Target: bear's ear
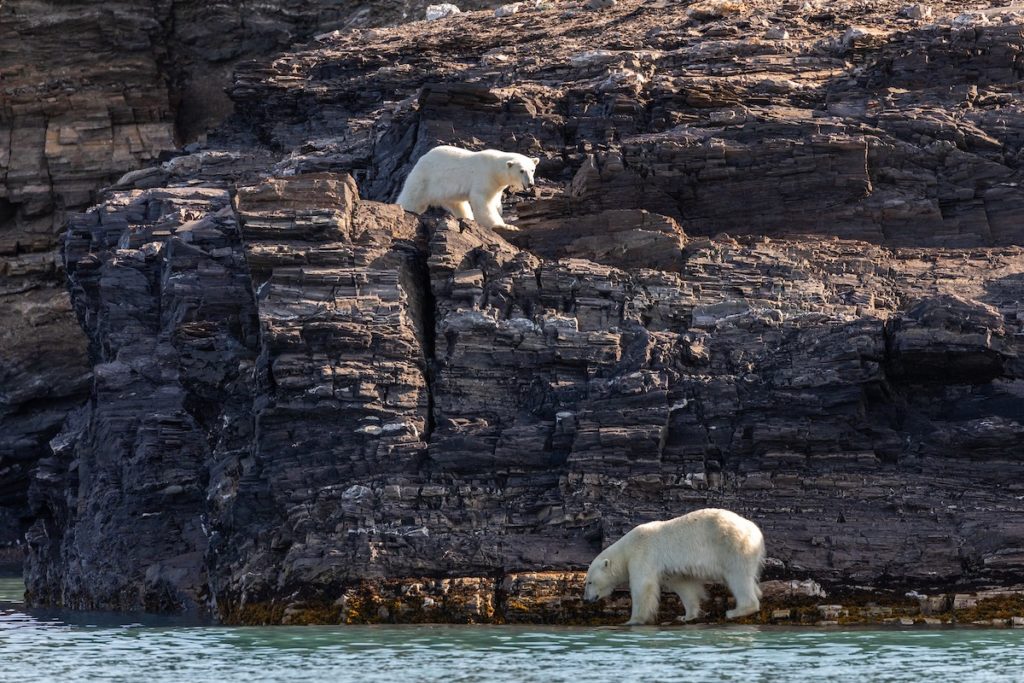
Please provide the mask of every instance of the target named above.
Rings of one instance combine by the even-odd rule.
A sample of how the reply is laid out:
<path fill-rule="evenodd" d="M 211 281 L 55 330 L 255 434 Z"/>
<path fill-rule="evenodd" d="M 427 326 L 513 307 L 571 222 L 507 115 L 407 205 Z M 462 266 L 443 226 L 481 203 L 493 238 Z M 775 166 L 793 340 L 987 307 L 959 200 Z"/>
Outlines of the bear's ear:
<path fill-rule="evenodd" d="M 515 162 L 512 160 L 508 160 L 507 163 L 507 167 L 512 168 Z"/>
<path fill-rule="evenodd" d="M 603 567 L 607 568 L 609 566 L 610 562 L 611 561 L 607 558 L 605 558 L 603 562 Z"/>
<path fill-rule="evenodd" d="M 531 160 L 533 163 L 535 167 L 539 165 L 540 159 L 541 158 L 531 158 Z"/>

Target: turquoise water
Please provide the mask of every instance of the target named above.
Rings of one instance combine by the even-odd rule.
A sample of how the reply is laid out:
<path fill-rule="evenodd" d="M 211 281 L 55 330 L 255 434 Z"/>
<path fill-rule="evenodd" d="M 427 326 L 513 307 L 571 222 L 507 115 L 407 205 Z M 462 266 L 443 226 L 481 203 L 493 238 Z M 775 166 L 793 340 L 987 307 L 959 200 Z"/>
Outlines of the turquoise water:
<path fill-rule="evenodd" d="M 0 681 L 151 681 L 155 682 L 304 681 L 384 681 L 391 683 L 410 681 L 571 681 L 575 683 L 642 681 L 830 681 L 955 682 L 1024 681 L 1024 630 L 920 628 L 903 630 L 795 629 L 741 627 L 609 628 L 575 628 L 480 626 L 296 627 L 227 628 L 152 617 L 26 610 L 20 601 L 21 585 L 17 579 L 0 579 Z"/>

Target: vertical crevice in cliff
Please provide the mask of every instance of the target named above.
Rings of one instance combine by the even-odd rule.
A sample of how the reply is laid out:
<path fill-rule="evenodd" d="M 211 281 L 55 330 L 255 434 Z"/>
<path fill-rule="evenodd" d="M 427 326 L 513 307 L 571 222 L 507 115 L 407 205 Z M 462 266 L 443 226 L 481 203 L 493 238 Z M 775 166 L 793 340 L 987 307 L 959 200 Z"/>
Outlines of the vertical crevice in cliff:
<path fill-rule="evenodd" d="M 208 53 L 204 56 L 202 41 L 209 38 L 203 35 L 200 22 L 189 23 L 189 4 L 180 0 L 172 0 L 166 7 L 166 15 L 156 17 L 161 29 L 159 35 L 153 36 L 153 58 L 166 90 L 168 118 L 171 123 L 176 145 L 185 145 L 205 138 L 205 133 L 229 117 L 234 109 L 233 101 L 225 94 L 225 88 L 231 81 L 233 59 L 225 63 L 218 53 L 222 48 L 206 47 Z M 245 23 L 239 21 L 241 39 L 247 38 Z M 178 31 L 190 34 L 190 40 L 183 40 Z M 179 28 L 179 14 L 185 18 L 185 24 Z M 244 43 L 240 39 L 238 51 L 245 51 Z"/>
<path fill-rule="evenodd" d="M 421 348 L 424 378 L 427 397 L 427 407 L 426 424 L 422 440 L 429 446 L 430 440 L 435 427 L 434 402 L 436 351 L 436 301 L 431 284 L 429 265 L 429 233 L 421 221 L 416 245 L 408 245 L 408 269 L 409 275 L 406 288 L 410 298 L 409 310 L 412 317 L 416 336 Z"/>
<path fill-rule="evenodd" d="M 899 317 L 891 317 L 883 322 L 882 326 L 883 344 L 883 358 L 880 364 L 881 368 L 882 380 L 892 403 L 889 414 L 895 428 L 899 430 L 903 430 L 906 419 L 906 402 L 900 380 L 901 375 L 899 354 L 896 348 L 896 336 L 900 323 Z"/>
<path fill-rule="evenodd" d="M 174 123 L 173 128 L 175 143 L 180 145 L 185 143 L 180 128 L 178 118 L 178 107 L 179 101 L 176 84 L 178 79 L 177 56 L 175 50 L 177 41 L 172 39 L 177 30 L 177 7 L 180 0 L 172 0 L 167 6 L 167 16 L 158 19 L 162 27 L 160 49 L 154 56 L 161 76 L 165 85 L 170 115 Z"/>
<path fill-rule="evenodd" d="M 232 186 L 229 190 L 229 213 L 235 232 L 231 240 L 238 253 L 237 268 L 246 298 L 240 309 L 248 308 L 248 314 L 239 317 L 239 326 L 248 317 L 248 329 L 240 327 L 237 336 L 249 353 L 249 363 L 241 362 L 223 378 L 218 388 L 225 401 L 222 409 L 215 412 L 222 427 L 215 444 L 212 440 L 206 471 L 207 480 L 201 527 L 207 541 L 203 562 L 205 585 L 204 606 L 210 615 L 218 616 L 218 596 L 222 578 L 221 555 L 233 530 L 234 508 L 243 475 L 243 460 L 253 463 L 251 467 L 258 467 L 258 461 L 252 454 L 258 438 L 256 415 L 258 411 L 255 403 L 260 394 L 256 389 L 259 365 L 263 356 L 262 330 L 258 318 L 257 288 L 246 252 L 242 218 L 236 208 L 237 190 Z M 240 409 L 232 411 L 229 402 L 232 391 L 241 399 Z M 229 432 L 240 432 L 233 440 Z M 248 387 L 248 393 L 239 390 Z"/>

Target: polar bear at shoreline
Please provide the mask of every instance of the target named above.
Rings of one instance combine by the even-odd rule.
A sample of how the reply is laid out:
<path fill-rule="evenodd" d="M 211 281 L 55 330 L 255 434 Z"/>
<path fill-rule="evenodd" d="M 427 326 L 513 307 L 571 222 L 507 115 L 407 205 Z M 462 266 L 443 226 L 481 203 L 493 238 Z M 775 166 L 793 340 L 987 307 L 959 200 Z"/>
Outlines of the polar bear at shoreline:
<path fill-rule="evenodd" d="M 584 600 L 589 602 L 608 597 L 618 585 L 629 582 L 633 610 L 627 625 L 649 624 L 657 617 L 662 587 L 677 592 L 684 607 L 686 622 L 701 616 L 700 601 L 706 597 L 705 582 L 725 583 L 736 599 L 736 607 L 727 611 L 726 616 L 731 619 L 756 613 L 760 610 L 758 579 L 765 555 L 763 535 L 754 523 L 730 511 L 721 509 L 701 509 L 667 521 L 655 521 L 637 526 L 599 554 L 591 564 L 587 573 Z"/>
<path fill-rule="evenodd" d="M 540 160 L 515 153 L 508 153 L 491 149 L 475 152 L 450 146 L 438 146 L 430 150 L 419 159 L 406 179 L 397 201 L 405 210 L 420 214 L 432 206 L 442 207 L 459 218 L 474 220 L 486 227 L 514 228 L 504 222 L 501 213 L 501 197 L 504 190 L 511 187 L 513 191 L 527 191 L 533 186 L 535 170 Z"/>

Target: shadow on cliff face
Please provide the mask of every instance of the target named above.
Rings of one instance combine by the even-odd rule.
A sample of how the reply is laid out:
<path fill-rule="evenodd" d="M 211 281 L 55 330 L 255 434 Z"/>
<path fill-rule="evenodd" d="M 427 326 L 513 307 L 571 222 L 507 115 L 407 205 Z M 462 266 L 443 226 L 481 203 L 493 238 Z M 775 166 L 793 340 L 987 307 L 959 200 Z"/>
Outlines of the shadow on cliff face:
<path fill-rule="evenodd" d="M 1014 318 L 1009 318 L 1009 330 L 999 310 L 979 301 L 968 301 L 953 294 L 923 299 L 910 305 L 902 315 L 886 323 L 887 356 L 886 371 L 890 386 L 900 399 L 899 428 L 914 437 L 916 447 L 908 449 L 907 457 L 942 458 L 957 455 L 976 461 L 1018 462 L 1024 440 L 1024 404 L 1022 400 L 1022 377 Z M 1009 287 L 1019 287 L 1020 276 L 1010 276 Z M 1006 285 L 995 281 L 988 286 L 1004 292 Z"/>
<path fill-rule="evenodd" d="M 918 385 L 939 384 L 988 384 L 1007 375 L 1009 368 L 1004 367 L 1013 353 L 1013 341 L 1006 339 L 1007 332 L 1001 312 L 980 302 L 966 300 L 955 295 L 945 295 L 920 300 L 910 305 L 901 315 L 887 324 L 888 359 L 887 370 L 889 376 L 899 382 Z"/>

